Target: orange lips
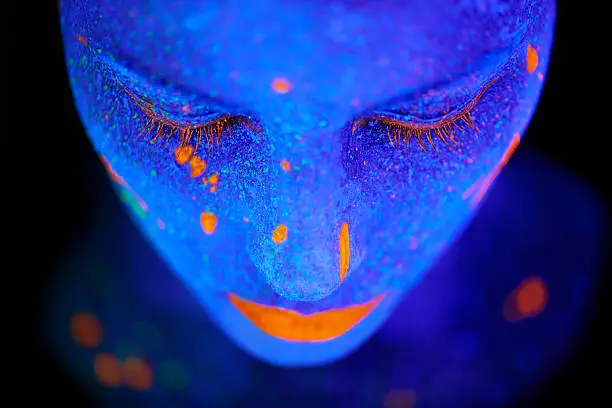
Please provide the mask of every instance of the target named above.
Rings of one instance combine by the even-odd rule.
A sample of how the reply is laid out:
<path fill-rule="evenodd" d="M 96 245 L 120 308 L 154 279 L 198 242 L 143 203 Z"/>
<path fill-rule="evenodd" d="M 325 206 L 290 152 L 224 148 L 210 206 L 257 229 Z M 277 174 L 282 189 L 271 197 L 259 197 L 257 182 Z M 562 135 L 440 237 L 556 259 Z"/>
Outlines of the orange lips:
<path fill-rule="evenodd" d="M 348 306 L 344 308 L 332 309 L 308 315 L 301 314 L 297 312 L 273 306 L 263 305 L 239 297 L 229 292 L 228 298 L 232 305 L 261 330 L 274 337 L 285 340 L 297 342 L 321 342 L 331 340 L 344 334 L 362 320 L 375 309 L 387 293 L 380 294 L 366 303 Z"/>

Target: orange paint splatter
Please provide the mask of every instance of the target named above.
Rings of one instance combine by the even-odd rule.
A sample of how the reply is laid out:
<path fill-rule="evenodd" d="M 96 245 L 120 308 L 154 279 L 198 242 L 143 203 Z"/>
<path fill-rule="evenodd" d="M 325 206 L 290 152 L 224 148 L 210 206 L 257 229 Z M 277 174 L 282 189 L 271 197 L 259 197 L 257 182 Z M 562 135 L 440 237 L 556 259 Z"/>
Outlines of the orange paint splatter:
<path fill-rule="evenodd" d="M 153 371 L 151 367 L 147 362 L 140 358 L 134 357 L 130 357 L 125 360 L 121 370 L 121 376 L 125 385 L 126 385 L 133 390 L 138 391 L 145 391 L 151 388 L 153 381 Z"/>
<path fill-rule="evenodd" d="M 217 224 L 217 218 L 213 213 L 205 211 L 201 214 L 200 219 L 200 223 L 203 230 L 207 235 L 213 234 L 216 228 Z"/>
<path fill-rule="evenodd" d="M 166 226 L 164 222 L 160 219 L 157 219 L 156 221 L 157 225 L 161 230 L 165 230 Z"/>
<path fill-rule="evenodd" d="M 217 184 L 219 180 L 217 173 L 213 173 L 209 178 L 209 182 L 213 185 Z"/>
<path fill-rule="evenodd" d="M 189 165 L 191 172 L 190 177 L 198 177 L 203 174 L 206 168 L 206 162 L 194 155 L 189 161 Z"/>
<path fill-rule="evenodd" d="M 213 185 L 210 188 L 210 192 L 213 193 L 215 193 L 217 189 L 217 186 Z"/>
<path fill-rule="evenodd" d="M 546 285 L 540 277 L 535 276 L 524 279 L 515 290 L 509 294 L 504 303 L 503 311 L 505 319 L 510 322 L 516 322 L 526 318 L 534 317 L 540 314 L 546 307 L 548 300 L 548 293 Z"/>
<path fill-rule="evenodd" d="M 84 37 L 80 35 L 76 35 L 77 40 L 83 44 L 83 45 L 88 46 L 88 42 L 87 41 Z"/>
<path fill-rule="evenodd" d="M 247 217 L 243 217 L 243 221 L 248 223 L 249 221 Z"/>
<path fill-rule="evenodd" d="M 120 386 L 121 384 L 122 371 L 120 363 L 115 356 L 109 353 L 98 353 L 94 358 L 94 373 L 99 383 L 110 388 L 115 388 Z"/>
<path fill-rule="evenodd" d="M 277 93 L 284 94 L 288 93 L 292 88 L 290 81 L 285 78 L 281 77 L 276 77 L 278 78 L 274 78 L 271 84 L 272 89 Z"/>
<path fill-rule="evenodd" d="M 291 165 L 289 161 L 285 159 L 282 159 L 280 163 L 281 168 L 286 172 L 289 172 L 291 168 Z"/>
<path fill-rule="evenodd" d="M 102 343 L 103 337 L 103 329 L 101 324 L 95 315 L 88 313 L 77 313 L 71 318 L 70 325 L 70 332 L 73 339 L 80 347 L 93 348 L 97 347 Z"/>
<path fill-rule="evenodd" d="M 526 67 L 529 74 L 532 74 L 536 69 L 538 65 L 538 55 L 536 50 L 529 43 L 528 45 L 527 52 Z"/>
<path fill-rule="evenodd" d="M 184 146 L 180 146 L 176 148 L 174 152 L 176 161 L 179 165 L 183 165 L 187 163 L 191 157 L 193 153 L 194 148 L 190 145 L 186 145 Z"/>
<path fill-rule="evenodd" d="M 277 244 L 279 244 L 283 242 L 287 239 L 288 231 L 288 230 L 287 226 L 281 224 L 277 226 L 272 235 L 272 240 Z"/>
<path fill-rule="evenodd" d="M 343 222 L 341 228 L 339 236 L 340 258 L 340 282 L 344 279 L 346 275 L 350 265 L 350 239 L 348 227 L 348 223 Z"/>
<path fill-rule="evenodd" d="M 401 389 L 397 390 L 392 390 L 388 392 L 385 396 L 383 404 L 383 408 L 412 408 L 415 406 L 416 398 L 416 392 L 413 390 L 404 390 Z"/>
<path fill-rule="evenodd" d="M 353 305 L 344 308 L 332 309 L 308 315 L 277 307 L 265 305 L 243 299 L 229 292 L 228 298 L 232 305 L 261 330 L 270 335 L 277 338 L 297 342 L 321 342 L 331 340 L 344 334 L 362 320 L 376 308 L 387 293 L 381 294 L 367 302 L 363 304 Z"/>
<path fill-rule="evenodd" d="M 462 195 L 462 199 L 467 199 L 471 197 L 471 206 L 477 206 L 502 170 L 507 164 L 514 153 L 520 142 L 520 134 L 515 133 L 507 149 L 506 149 L 499 162 L 488 175 L 479 179 L 468 188 Z"/>

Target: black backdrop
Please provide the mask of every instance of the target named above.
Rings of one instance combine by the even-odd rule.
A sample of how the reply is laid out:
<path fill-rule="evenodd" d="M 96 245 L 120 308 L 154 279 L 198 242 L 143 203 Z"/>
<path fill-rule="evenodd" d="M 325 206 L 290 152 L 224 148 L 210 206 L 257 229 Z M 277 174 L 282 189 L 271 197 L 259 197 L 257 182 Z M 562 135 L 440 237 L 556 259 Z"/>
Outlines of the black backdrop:
<path fill-rule="evenodd" d="M 9 5 L 9 14 L 2 13 L 2 19 L 9 28 L 9 37 L 3 37 L 11 52 L 2 56 L 3 67 L 9 62 L 9 73 L 2 80 L 10 89 L 2 115 L 2 187 L 4 251 L 4 292 L 10 300 L 5 308 L 10 316 L 4 323 L 4 337 L 16 342 L 16 346 L 5 344 L 2 366 L 15 386 L 5 387 L 5 397 L 22 405 L 32 401 L 73 404 L 78 407 L 94 406 L 74 380 L 64 373 L 60 363 L 50 356 L 35 329 L 45 290 L 53 278 L 50 270 L 66 246 L 84 229 L 92 215 L 93 189 L 88 184 L 88 171 L 95 171 L 96 160 L 73 105 L 63 58 L 56 3 L 48 0 L 36 3 L 24 1 Z M 596 131 L 594 112 L 590 112 L 589 90 L 597 87 L 596 74 L 586 78 L 579 73 L 589 56 L 579 45 L 575 36 L 581 27 L 575 18 L 576 4 L 559 4 L 556 36 L 549 72 L 539 106 L 528 129 L 524 143 L 570 168 L 594 187 L 609 204 L 611 182 L 606 175 L 608 153 L 600 142 L 611 135 Z M 538 407 L 575 403 L 578 407 L 605 406 L 610 394 L 605 379 L 609 372 L 605 360 L 610 357 L 611 337 L 606 327 L 612 319 L 605 311 L 610 302 L 606 296 L 610 287 L 608 280 L 601 290 L 595 315 L 582 337 L 574 357 L 547 384 L 533 404 Z M 36 244 L 36 254 L 31 253 Z"/>

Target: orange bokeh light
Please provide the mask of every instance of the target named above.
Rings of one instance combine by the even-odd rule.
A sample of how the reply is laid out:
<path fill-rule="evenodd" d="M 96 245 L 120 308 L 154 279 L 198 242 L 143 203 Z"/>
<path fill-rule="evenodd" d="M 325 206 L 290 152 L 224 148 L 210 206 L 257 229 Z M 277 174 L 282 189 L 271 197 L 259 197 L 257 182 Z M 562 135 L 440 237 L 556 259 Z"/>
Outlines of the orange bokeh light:
<path fill-rule="evenodd" d="M 125 385 L 136 391 L 145 391 L 151 388 L 153 381 L 153 371 L 150 365 L 143 359 L 136 357 L 128 357 L 122 366 L 121 372 L 121 376 Z"/>
<path fill-rule="evenodd" d="M 103 328 L 97 317 L 89 313 L 77 313 L 71 318 L 70 325 L 70 332 L 73 339 L 79 346 L 90 348 L 98 347 L 102 343 L 103 337 Z"/>
<path fill-rule="evenodd" d="M 507 321 L 512 322 L 520 321 L 526 318 L 534 317 L 543 312 L 548 302 L 548 295 L 547 286 L 541 278 L 536 276 L 532 276 L 522 281 L 517 288 L 510 293 L 504 303 L 504 316 Z"/>
<path fill-rule="evenodd" d="M 121 365 L 115 356 L 109 353 L 98 353 L 94 359 L 94 373 L 99 383 L 107 387 L 113 388 L 121 386 Z"/>

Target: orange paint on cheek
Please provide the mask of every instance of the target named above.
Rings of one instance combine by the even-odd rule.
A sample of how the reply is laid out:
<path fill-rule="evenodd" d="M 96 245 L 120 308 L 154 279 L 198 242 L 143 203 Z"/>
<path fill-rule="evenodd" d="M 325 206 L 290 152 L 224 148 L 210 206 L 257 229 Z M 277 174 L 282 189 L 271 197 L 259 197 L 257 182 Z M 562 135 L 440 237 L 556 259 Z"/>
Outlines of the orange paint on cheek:
<path fill-rule="evenodd" d="M 510 322 L 516 322 L 526 318 L 534 317 L 540 314 L 546 307 L 548 300 L 548 294 L 546 285 L 542 279 L 536 276 L 525 279 L 512 293 L 511 291 L 504 303 L 503 311 L 505 319 Z"/>
<path fill-rule="evenodd" d="M 217 184 L 219 179 L 217 174 L 215 173 L 213 173 L 209 178 L 209 182 L 213 185 Z"/>
<path fill-rule="evenodd" d="M 201 213 L 200 219 L 200 223 L 203 230 L 207 235 L 209 235 L 213 234 L 216 228 L 217 224 L 217 217 L 213 214 L 210 212 L 205 212 Z"/>
<path fill-rule="evenodd" d="M 350 239 L 348 227 L 348 223 L 344 222 L 341 227 L 339 236 L 340 254 L 340 283 L 345 277 L 347 272 L 350 265 Z"/>
<path fill-rule="evenodd" d="M 285 159 L 283 159 L 280 163 L 281 168 L 286 172 L 289 172 L 291 168 L 291 165 L 289 161 Z"/>
<path fill-rule="evenodd" d="M 77 40 L 83 44 L 83 45 L 88 46 L 88 44 L 86 40 L 83 36 L 79 35 L 76 35 Z"/>
<path fill-rule="evenodd" d="M 200 159 L 200 158 L 196 156 L 192 156 L 190 160 L 189 161 L 189 165 L 191 172 L 190 177 L 197 177 L 201 175 L 202 175 L 206 168 L 206 162 Z"/>
<path fill-rule="evenodd" d="M 529 44 L 527 50 L 526 67 L 529 74 L 532 74 L 536 69 L 538 65 L 538 55 L 536 50 Z"/>
<path fill-rule="evenodd" d="M 287 226 L 281 224 L 277 226 L 272 235 L 272 240 L 277 244 L 279 244 L 283 242 L 287 239 L 288 231 L 288 230 Z"/>
<path fill-rule="evenodd" d="M 176 161 L 179 165 L 183 165 L 187 163 L 191 157 L 193 153 L 193 148 L 190 144 L 185 146 L 180 146 L 176 148 L 174 152 Z"/>
<path fill-rule="evenodd" d="M 297 312 L 272 306 L 264 305 L 243 299 L 231 293 L 227 296 L 232 305 L 261 330 L 271 336 L 289 341 L 302 342 L 321 342 L 331 340 L 344 334 L 362 320 L 375 309 L 386 295 L 384 293 L 363 304 L 349 306 L 344 308 L 332 309 L 308 315 L 304 315 Z"/>

